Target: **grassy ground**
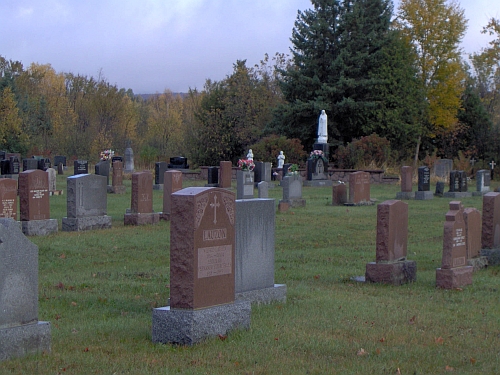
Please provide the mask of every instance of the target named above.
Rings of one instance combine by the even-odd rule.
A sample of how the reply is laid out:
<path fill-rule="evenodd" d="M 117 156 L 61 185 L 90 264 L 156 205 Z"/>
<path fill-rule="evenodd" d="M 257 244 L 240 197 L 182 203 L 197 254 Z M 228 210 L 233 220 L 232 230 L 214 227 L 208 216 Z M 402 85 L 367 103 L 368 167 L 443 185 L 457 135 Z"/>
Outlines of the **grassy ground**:
<path fill-rule="evenodd" d="M 169 294 L 169 223 L 163 222 L 155 226 L 123 227 L 123 215 L 130 204 L 130 184 L 126 196 L 108 195 L 108 213 L 113 219 L 113 228 L 109 230 L 74 233 L 61 232 L 47 237 L 30 238 L 39 246 L 39 319 L 52 323 L 52 352 L 30 356 L 0 363 L 0 374 L 283 374 L 497 374 L 500 370 L 500 267 L 493 267 L 475 274 L 473 285 L 457 290 L 440 290 L 435 288 L 435 269 L 440 265 L 444 217 L 451 199 L 437 198 L 430 201 L 409 201 L 409 258 L 418 262 L 417 282 L 400 287 L 362 284 L 351 281 L 352 276 L 363 275 L 366 263 L 375 259 L 376 206 L 331 207 L 331 188 L 303 188 L 307 206 L 276 214 L 276 251 L 275 280 L 288 286 L 288 303 L 253 307 L 250 330 L 231 332 L 226 339 L 213 338 L 192 347 L 152 344 L 151 339 L 151 308 L 165 305 Z M 398 186 L 372 186 L 371 196 L 380 202 L 395 198 Z M 66 195 L 51 197 L 51 216 L 60 220 L 66 213 Z M 482 198 L 462 199 L 464 206 L 482 209 Z M 162 211 L 162 192 L 154 192 L 155 211 Z M 273 198 L 281 198 L 281 187 L 269 190 Z M 65 188 L 64 177 L 58 176 L 58 188 Z M 184 186 L 194 184 L 186 180 Z"/>

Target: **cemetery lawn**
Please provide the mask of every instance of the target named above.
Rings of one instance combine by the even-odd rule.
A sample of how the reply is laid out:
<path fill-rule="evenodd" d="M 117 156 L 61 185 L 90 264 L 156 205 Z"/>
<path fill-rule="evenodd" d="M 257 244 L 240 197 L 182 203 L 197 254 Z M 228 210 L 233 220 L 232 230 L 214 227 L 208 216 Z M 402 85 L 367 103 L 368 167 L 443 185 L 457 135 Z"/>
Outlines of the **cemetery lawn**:
<path fill-rule="evenodd" d="M 285 213 L 276 213 L 276 243 L 275 282 L 288 285 L 287 302 L 252 307 L 251 329 L 231 332 L 227 337 L 216 337 L 191 347 L 153 344 L 151 340 L 152 308 L 165 306 L 169 293 L 169 223 L 163 221 L 154 226 L 123 227 L 123 215 L 130 204 L 130 179 L 125 196 L 108 194 L 108 213 L 113 219 L 113 229 L 87 232 L 61 232 L 45 237 L 29 237 L 39 248 L 39 320 L 50 321 L 52 328 L 52 352 L 29 356 L 0 363 L 0 374 L 284 374 L 494 374 L 500 372 L 500 269 L 498 265 L 473 274 L 473 285 L 455 290 L 435 289 L 435 271 L 441 261 L 443 226 L 450 198 L 438 198 L 428 201 L 409 201 L 409 231 L 408 258 L 417 262 L 417 282 L 397 287 L 354 282 L 350 277 L 364 275 L 366 263 L 375 260 L 376 222 L 376 206 L 348 207 L 331 207 L 331 188 L 303 187 L 303 197 L 307 200 L 306 207 L 293 209 Z M 371 195 L 379 203 L 395 197 L 400 186 L 371 185 Z M 66 215 L 66 195 L 51 197 L 51 217 L 59 220 Z M 482 211 L 482 197 L 462 199 L 464 207 L 475 207 Z M 162 192 L 154 191 L 154 211 L 162 211 Z M 281 199 L 281 188 L 269 189 L 271 198 Z M 66 190 L 65 176 L 58 176 L 58 189 Z M 184 181 L 184 186 L 203 186 L 203 182 Z"/>

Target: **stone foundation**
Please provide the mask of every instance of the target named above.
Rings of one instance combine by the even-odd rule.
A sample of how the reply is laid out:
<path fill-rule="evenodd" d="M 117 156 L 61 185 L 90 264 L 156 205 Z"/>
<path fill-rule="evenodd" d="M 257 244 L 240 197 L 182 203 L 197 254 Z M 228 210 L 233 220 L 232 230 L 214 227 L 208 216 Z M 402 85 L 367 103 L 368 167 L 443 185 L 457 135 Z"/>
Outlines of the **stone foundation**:
<path fill-rule="evenodd" d="M 49 322 L 41 321 L 33 324 L 28 324 L 12 327 L 0 329 L 0 362 L 2 361 L 24 356 L 24 355 L 51 351 L 51 328 Z"/>
<path fill-rule="evenodd" d="M 444 197 L 449 198 L 463 198 L 472 197 L 472 193 L 470 192 L 445 192 L 443 195 Z"/>
<path fill-rule="evenodd" d="M 415 193 L 413 192 L 403 192 L 399 191 L 401 192 L 397 192 L 396 197 L 396 199 L 401 200 L 411 200 L 415 198 Z"/>
<path fill-rule="evenodd" d="M 440 268 L 436 269 L 436 287 L 446 289 L 453 289 L 472 284 L 472 279 L 473 267 L 471 266 L 458 267 L 460 268 L 444 269 Z"/>
<path fill-rule="evenodd" d="M 416 191 L 415 194 L 415 200 L 427 200 L 432 199 L 434 198 L 434 194 L 430 191 Z"/>
<path fill-rule="evenodd" d="M 83 231 L 101 229 L 107 229 L 112 227 L 112 217 L 105 215 L 103 216 L 94 216 L 75 218 L 70 218 L 64 217 L 62 220 L 62 231 Z"/>
<path fill-rule="evenodd" d="M 274 287 L 260 289 L 256 290 L 241 292 L 235 294 L 235 298 L 238 302 L 243 300 L 258 304 L 267 304 L 271 303 L 276 302 L 286 303 L 286 297 L 287 289 L 286 284 L 275 284 Z"/>
<path fill-rule="evenodd" d="M 416 281 L 416 273 L 417 269 L 415 261 L 406 260 L 392 263 L 379 263 L 371 262 L 366 264 L 365 282 L 382 283 L 396 285 L 401 285 L 407 283 Z"/>
<path fill-rule="evenodd" d="M 41 220 L 21 221 L 21 228 L 23 233 L 27 236 L 43 236 L 48 235 L 52 233 L 57 233 L 58 229 L 58 223 L 57 219 L 47 219 L 45 220 Z"/>
<path fill-rule="evenodd" d="M 124 225 L 141 225 L 156 224 L 159 222 L 160 214 L 158 213 L 126 213 L 124 216 Z"/>
<path fill-rule="evenodd" d="M 333 181 L 329 180 L 306 180 L 304 181 L 303 182 L 303 186 L 314 187 L 333 186 Z"/>

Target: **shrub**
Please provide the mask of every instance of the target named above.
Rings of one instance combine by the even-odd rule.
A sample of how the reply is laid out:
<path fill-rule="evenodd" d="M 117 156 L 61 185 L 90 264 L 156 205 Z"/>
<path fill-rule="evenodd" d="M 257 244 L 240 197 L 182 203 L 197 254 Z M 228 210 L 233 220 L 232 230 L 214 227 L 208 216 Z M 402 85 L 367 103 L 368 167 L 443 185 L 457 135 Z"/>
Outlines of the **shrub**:
<path fill-rule="evenodd" d="M 285 163 L 299 164 L 304 162 L 307 156 L 299 139 L 289 139 L 284 136 L 279 136 L 274 134 L 263 138 L 258 142 L 249 147 L 253 152 L 255 161 L 271 162 L 275 167 L 277 164 L 277 157 L 282 150 L 286 158 Z"/>
<path fill-rule="evenodd" d="M 373 168 L 381 168 L 392 160 L 392 151 L 390 145 L 390 141 L 375 134 L 372 135 L 366 136 L 356 139 L 344 146 L 339 146 L 339 147 L 334 154 L 334 159 L 337 167 L 344 169 L 359 169 L 368 167 Z"/>

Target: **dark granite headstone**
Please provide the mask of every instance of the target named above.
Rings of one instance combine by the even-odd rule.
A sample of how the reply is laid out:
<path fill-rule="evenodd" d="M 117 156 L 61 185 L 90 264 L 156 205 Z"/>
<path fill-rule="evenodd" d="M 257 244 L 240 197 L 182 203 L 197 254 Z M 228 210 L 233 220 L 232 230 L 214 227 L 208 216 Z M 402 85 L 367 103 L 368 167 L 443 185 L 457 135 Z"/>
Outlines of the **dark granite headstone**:
<path fill-rule="evenodd" d="M 45 171 L 49 168 L 51 167 L 51 162 L 49 158 L 45 158 L 41 157 L 43 158 L 37 159 L 38 164 L 37 168 L 41 170 Z"/>
<path fill-rule="evenodd" d="M 23 159 L 22 163 L 23 167 L 23 171 L 32 170 L 38 169 L 38 160 L 33 158 L 25 158 L 27 159 Z"/>
<path fill-rule="evenodd" d="M 10 159 L 4 159 L 0 161 L 0 170 L 2 175 L 6 175 L 10 174 L 11 168 L 11 163 Z"/>
<path fill-rule="evenodd" d="M 108 160 L 105 160 L 101 161 L 95 165 L 95 174 L 98 175 L 106 177 L 106 185 L 109 185 L 110 165 Z"/>
<path fill-rule="evenodd" d="M 121 156 L 113 156 L 111 159 L 112 163 L 116 162 L 114 161 L 119 161 L 123 163 L 123 157 Z"/>
<path fill-rule="evenodd" d="M 422 166 L 418 168 L 418 191 L 430 191 L 430 171 L 429 167 L 426 166 Z"/>
<path fill-rule="evenodd" d="M 66 161 L 67 163 L 66 156 L 56 155 L 54 158 L 54 166 L 60 166 L 58 165 L 62 163 L 63 167 L 65 167 L 67 166 Z"/>
<path fill-rule="evenodd" d="M 218 186 L 218 182 L 219 168 L 217 167 L 211 166 L 213 167 L 208 167 L 208 171 L 207 169 L 208 175 L 207 182 L 207 186 L 213 187 L 217 187 Z"/>
<path fill-rule="evenodd" d="M 189 167 L 189 165 L 187 163 L 187 158 L 185 157 L 179 156 L 177 157 L 171 157 L 170 159 L 170 163 L 168 164 L 168 168 L 175 169 L 188 169 Z"/>
<path fill-rule="evenodd" d="M 168 164 L 165 162 L 156 162 L 155 165 L 155 182 L 153 182 L 157 185 L 163 185 L 164 183 L 164 174 L 168 167 Z"/>
<path fill-rule="evenodd" d="M 10 159 L 10 167 L 11 169 L 9 174 L 19 174 L 20 172 L 21 167 L 19 158 L 16 156 L 11 156 Z"/>
<path fill-rule="evenodd" d="M 452 170 L 449 175 L 449 192 L 460 192 L 461 187 L 460 178 L 460 172 L 456 170 Z"/>
<path fill-rule="evenodd" d="M 83 174 L 88 174 L 88 161 L 86 160 L 75 160 L 74 163 L 74 175 Z"/>
<path fill-rule="evenodd" d="M 460 192 L 467 192 L 468 188 L 467 181 L 467 175 L 465 171 L 458 171 L 459 177 Z"/>
<path fill-rule="evenodd" d="M 437 196 L 443 196 L 445 188 L 445 183 L 441 181 L 439 181 L 436 183 L 435 194 Z"/>

